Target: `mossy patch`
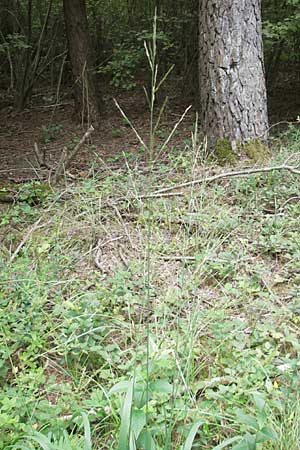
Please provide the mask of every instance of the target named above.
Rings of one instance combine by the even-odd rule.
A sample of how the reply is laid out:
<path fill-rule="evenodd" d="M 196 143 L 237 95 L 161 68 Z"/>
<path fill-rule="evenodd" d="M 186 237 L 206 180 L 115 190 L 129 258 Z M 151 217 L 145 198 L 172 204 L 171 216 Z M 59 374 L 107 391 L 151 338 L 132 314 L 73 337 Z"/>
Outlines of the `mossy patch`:
<path fill-rule="evenodd" d="M 9 185 L 0 185 L 0 202 L 5 202 L 3 203 L 9 202 L 7 203 L 12 203 L 17 195 L 18 192 L 17 185 L 7 184 Z"/>
<path fill-rule="evenodd" d="M 17 201 L 25 202 L 32 205 L 43 203 L 47 198 L 51 192 L 51 189 L 48 183 L 33 182 L 26 184 L 12 184 L 0 185 L 0 202 L 9 202 L 9 203 Z"/>
<path fill-rule="evenodd" d="M 263 142 L 258 139 L 254 139 L 243 145 L 241 149 L 241 153 L 245 154 L 252 162 L 263 162 L 267 161 L 270 157 L 270 153 L 269 149 Z"/>
<path fill-rule="evenodd" d="M 229 139 L 225 138 L 223 139 L 218 139 L 216 143 L 215 148 L 214 155 L 218 162 L 221 166 L 228 165 L 235 165 L 238 158 L 237 154 L 247 156 L 253 163 L 262 163 L 270 159 L 270 151 L 268 147 L 262 141 L 258 139 L 254 139 L 244 144 L 237 144 L 237 153 L 233 149 Z"/>
<path fill-rule="evenodd" d="M 232 146 L 228 138 L 224 138 L 226 139 L 218 139 L 216 143 L 215 150 L 214 154 L 217 160 L 220 165 L 233 165 L 236 163 L 237 159 L 236 155 L 232 148 Z"/>

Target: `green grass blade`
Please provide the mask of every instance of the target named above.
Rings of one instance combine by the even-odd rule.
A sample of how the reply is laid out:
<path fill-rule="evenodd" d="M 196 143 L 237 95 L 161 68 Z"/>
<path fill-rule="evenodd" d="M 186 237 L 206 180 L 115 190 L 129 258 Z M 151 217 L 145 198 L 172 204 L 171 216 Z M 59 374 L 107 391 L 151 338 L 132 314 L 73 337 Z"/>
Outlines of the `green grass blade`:
<path fill-rule="evenodd" d="M 91 435 L 90 425 L 89 420 L 87 414 L 83 412 L 81 415 L 82 415 L 82 417 L 84 428 L 84 450 L 92 450 L 92 446 Z"/>
<path fill-rule="evenodd" d="M 52 445 L 50 440 L 45 436 L 41 433 L 36 432 L 36 433 L 33 434 L 35 435 L 29 438 L 33 441 L 34 441 L 39 444 L 42 449 L 45 450 L 52 450 L 55 448 L 54 445 Z"/>
<path fill-rule="evenodd" d="M 221 450 L 238 441 L 242 439 L 242 437 L 240 436 L 235 436 L 235 437 L 227 439 L 217 446 L 212 449 L 213 450 Z"/>
<path fill-rule="evenodd" d="M 26 446 L 26 445 L 21 444 L 17 444 L 11 448 L 14 450 L 32 450 L 31 448 Z"/>

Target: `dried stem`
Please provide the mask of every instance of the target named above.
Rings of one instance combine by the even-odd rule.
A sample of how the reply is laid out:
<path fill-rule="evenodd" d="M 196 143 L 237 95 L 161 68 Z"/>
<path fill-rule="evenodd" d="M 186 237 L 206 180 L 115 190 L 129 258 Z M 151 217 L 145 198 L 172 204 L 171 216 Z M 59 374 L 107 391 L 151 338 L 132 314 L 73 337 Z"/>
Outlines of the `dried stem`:
<path fill-rule="evenodd" d="M 78 152 L 84 144 L 94 130 L 94 127 L 91 125 L 79 142 L 75 147 L 75 148 L 68 153 L 65 151 L 63 151 L 58 165 L 52 177 L 51 182 L 54 184 L 58 182 L 58 181 L 61 177 L 63 173 L 70 165 L 73 159 L 74 159 Z"/>

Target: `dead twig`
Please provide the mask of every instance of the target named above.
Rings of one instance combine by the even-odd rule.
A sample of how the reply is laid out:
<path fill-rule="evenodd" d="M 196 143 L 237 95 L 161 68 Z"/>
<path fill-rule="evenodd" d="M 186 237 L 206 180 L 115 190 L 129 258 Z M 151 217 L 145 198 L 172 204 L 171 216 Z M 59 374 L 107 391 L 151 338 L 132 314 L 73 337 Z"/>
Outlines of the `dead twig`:
<path fill-rule="evenodd" d="M 197 260 L 197 258 L 196 257 L 180 255 L 176 255 L 174 256 L 158 256 L 157 259 L 160 260 L 166 261 L 191 262 L 196 262 Z"/>
<path fill-rule="evenodd" d="M 283 210 L 287 204 L 291 203 L 292 202 L 300 201 L 300 196 L 294 196 L 292 197 L 291 197 L 284 202 L 279 208 L 279 210 Z"/>
<path fill-rule="evenodd" d="M 112 204 L 112 206 L 116 213 L 122 225 L 130 243 L 132 249 L 136 248 L 135 247 L 127 227 L 119 210 L 115 204 Z"/>
<path fill-rule="evenodd" d="M 122 261 L 126 269 L 128 269 L 129 265 L 128 266 L 128 262 L 127 260 L 122 252 L 121 248 L 119 246 L 118 251 L 120 258 Z"/>
<path fill-rule="evenodd" d="M 49 170 L 51 169 L 49 165 L 46 162 L 46 153 L 44 148 L 42 152 L 41 152 L 36 142 L 34 144 L 34 150 L 36 157 L 38 163 L 41 168 L 45 168 Z"/>
<path fill-rule="evenodd" d="M 271 130 L 272 129 L 280 125 L 299 125 L 299 120 L 295 120 L 297 121 L 280 121 L 272 125 L 264 132 L 259 136 L 258 135 L 258 139 L 266 137 Z"/>
<path fill-rule="evenodd" d="M 192 105 L 191 105 L 189 106 L 188 106 L 178 121 L 175 125 L 167 138 L 160 149 L 158 154 L 156 158 L 155 157 L 155 161 L 157 161 L 157 158 L 161 155 L 163 151 L 166 147 L 172 138 L 178 127 L 184 119 L 186 115 L 192 107 Z"/>
<path fill-rule="evenodd" d="M 116 106 L 120 112 L 125 121 L 127 122 L 134 133 L 142 146 L 148 153 L 149 151 L 149 149 L 132 123 L 128 118 L 123 110 L 115 98 L 113 100 Z"/>
<path fill-rule="evenodd" d="M 74 149 L 69 152 L 64 148 L 63 152 L 57 167 L 54 173 L 51 178 L 51 182 L 56 184 L 61 177 L 64 171 L 66 171 L 77 154 L 78 152 L 84 144 L 94 130 L 94 127 L 91 125 L 87 131 L 85 133 L 79 142 L 74 148 Z"/>
<path fill-rule="evenodd" d="M 12 255 L 9 261 L 9 263 L 12 263 L 15 259 L 21 250 L 34 232 L 35 231 L 39 228 L 41 228 L 45 226 L 46 224 L 39 225 L 42 219 L 42 217 L 40 217 L 33 225 L 33 226 L 29 228 L 29 229 L 20 243 Z"/>

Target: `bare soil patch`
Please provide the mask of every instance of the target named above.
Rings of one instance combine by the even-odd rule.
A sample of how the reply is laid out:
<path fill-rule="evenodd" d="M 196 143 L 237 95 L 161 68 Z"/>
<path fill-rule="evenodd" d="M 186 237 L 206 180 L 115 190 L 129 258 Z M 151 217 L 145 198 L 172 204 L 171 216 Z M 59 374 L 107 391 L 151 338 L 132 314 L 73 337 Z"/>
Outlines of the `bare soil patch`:
<path fill-rule="evenodd" d="M 34 142 L 38 144 L 40 150 L 46 153 L 47 163 L 54 168 L 59 159 L 64 146 L 73 147 L 77 139 L 81 138 L 87 128 L 86 124 L 76 124 L 73 119 L 73 107 L 71 97 L 58 106 L 44 104 L 42 95 L 36 95 L 31 107 L 21 112 L 16 112 L 10 106 L 0 110 L 0 154 L 1 158 L 0 175 L 0 182 L 22 182 L 40 176 L 40 169 L 37 163 L 34 151 Z M 100 166 L 102 160 L 115 157 L 123 152 L 136 154 L 139 150 L 140 143 L 115 106 L 111 96 L 105 100 L 105 112 L 100 124 L 95 127 L 95 131 L 91 137 L 90 145 L 82 148 L 72 166 L 72 172 L 84 172 L 92 160 L 96 160 Z M 134 92 L 121 94 L 116 97 L 121 106 L 143 138 L 147 140 L 147 136 L 149 128 L 149 113 L 142 89 L 138 89 Z M 190 103 L 190 99 L 173 99 L 166 112 L 161 128 L 170 130 Z M 190 136 L 191 125 L 194 119 L 194 115 L 191 111 L 172 140 L 172 145 L 181 145 L 185 138 Z"/>

